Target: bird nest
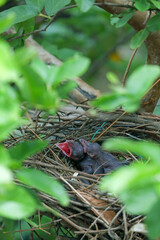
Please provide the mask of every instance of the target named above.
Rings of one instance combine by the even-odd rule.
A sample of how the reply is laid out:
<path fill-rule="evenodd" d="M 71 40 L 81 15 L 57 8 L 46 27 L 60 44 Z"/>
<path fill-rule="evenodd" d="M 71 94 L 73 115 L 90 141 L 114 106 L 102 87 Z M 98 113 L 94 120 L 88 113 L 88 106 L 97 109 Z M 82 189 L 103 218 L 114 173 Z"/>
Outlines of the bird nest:
<path fill-rule="evenodd" d="M 91 141 L 93 138 L 101 144 L 106 139 L 114 136 L 124 136 L 130 138 L 139 140 L 150 139 L 158 142 L 160 139 L 159 135 L 160 121 L 160 117 L 149 114 L 127 114 L 120 110 L 114 112 L 104 113 L 100 112 L 95 116 L 91 116 L 88 105 L 78 105 L 70 102 L 65 106 L 54 116 L 46 116 L 45 112 L 33 111 L 27 114 L 30 124 L 21 127 L 13 133 L 11 137 L 6 142 L 8 147 L 14 145 L 23 140 L 34 139 L 41 139 L 49 141 L 49 146 L 42 152 L 26 160 L 24 164 L 28 167 L 37 168 L 62 182 L 68 192 L 70 199 L 70 204 L 66 207 L 62 207 L 57 200 L 41 192 L 37 193 L 44 204 L 50 209 L 57 209 L 59 215 L 53 218 L 49 228 L 53 227 L 58 230 L 63 229 L 68 234 L 63 238 L 58 239 L 146 239 L 144 232 L 137 231 L 135 225 L 143 223 L 143 216 L 132 216 L 127 214 L 122 206 L 117 199 L 109 194 L 104 194 L 100 193 L 97 186 L 100 176 L 84 173 L 78 170 L 74 162 L 62 154 L 55 144 L 70 139 L 77 140 L 81 138 Z M 135 161 L 135 156 L 130 153 L 122 153 L 115 153 L 118 158 L 122 157 L 127 160 L 131 161 Z M 90 181 L 90 185 L 85 184 L 80 179 L 84 178 Z"/>

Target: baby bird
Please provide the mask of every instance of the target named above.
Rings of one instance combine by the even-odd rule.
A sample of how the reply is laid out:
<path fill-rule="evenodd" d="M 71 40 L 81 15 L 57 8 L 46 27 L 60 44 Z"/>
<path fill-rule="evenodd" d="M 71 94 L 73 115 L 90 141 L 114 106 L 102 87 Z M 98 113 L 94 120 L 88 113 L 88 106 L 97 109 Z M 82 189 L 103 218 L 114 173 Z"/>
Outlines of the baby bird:
<path fill-rule="evenodd" d="M 102 150 L 101 146 L 97 143 L 91 143 L 83 139 L 80 139 L 80 141 L 83 146 L 84 152 L 88 154 L 91 158 L 97 162 L 100 167 L 104 169 L 104 173 L 109 173 L 118 168 L 125 165 L 127 165 L 130 163 L 127 161 L 121 162 L 120 160 L 111 154 L 103 150 Z"/>
<path fill-rule="evenodd" d="M 74 160 L 81 170 L 82 171 L 89 174 L 102 174 L 109 173 L 118 168 L 125 165 L 127 165 L 130 163 L 127 161 L 121 162 L 120 160 L 111 154 L 103 150 L 102 150 L 101 146 L 97 143 L 91 143 L 83 139 L 80 139 L 78 143 L 78 141 L 70 140 L 66 140 L 66 142 L 57 144 L 56 145 L 65 155 Z M 89 180 L 81 179 L 84 183 L 89 184 Z"/>
<path fill-rule="evenodd" d="M 79 167 L 81 171 L 82 171 L 89 174 L 103 174 L 104 172 L 104 171 L 103 167 L 100 166 L 98 162 L 93 159 L 92 158 L 92 157 L 87 154 L 86 151 L 85 146 L 84 146 L 80 143 L 76 141 L 70 140 L 65 141 L 67 142 L 56 144 L 56 145 L 65 155 L 74 160 Z M 89 184 L 89 181 L 84 179 L 81 179 L 84 183 Z M 85 152 L 84 150 L 85 148 Z"/>

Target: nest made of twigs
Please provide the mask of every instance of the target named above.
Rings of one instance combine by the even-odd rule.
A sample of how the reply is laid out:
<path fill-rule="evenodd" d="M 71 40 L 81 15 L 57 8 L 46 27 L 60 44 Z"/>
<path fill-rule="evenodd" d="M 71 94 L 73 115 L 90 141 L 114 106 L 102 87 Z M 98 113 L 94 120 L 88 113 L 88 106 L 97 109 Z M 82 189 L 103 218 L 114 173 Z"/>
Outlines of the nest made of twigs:
<path fill-rule="evenodd" d="M 48 208 L 53 208 L 58 210 L 60 216 L 53 219 L 51 227 L 59 229 L 61 226 L 69 232 L 75 233 L 77 237 L 73 238 L 72 233 L 70 238 L 66 236 L 62 239 L 146 239 L 144 234 L 132 231 L 132 227 L 143 222 L 143 216 L 131 216 L 126 213 L 123 206 L 119 203 L 117 199 L 109 194 L 101 194 L 98 190 L 97 186 L 100 176 L 87 174 L 77 170 L 77 166 L 69 159 L 61 154 L 59 150 L 55 145 L 56 143 L 70 139 L 78 140 L 80 137 L 90 141 L 96 132 L 95 140 L 103 131 L 103 135 L 98 140 L 99 143 L 113 136 L 125 136 L 130 138 L 139 140 L 141 139 L 145 140 L 150 139 L 154 141 L 159 142 L 160 117 L 149 114 L 123 114 L 122 110 L 108 113 L 99 113 L 94 117 L 90 116 L 88 112 L 89 106 L 85 106 L 68 104 L 54 116 L 45 116 L 43 112 L 35 111 L 28 113 L 30 124 L 23 126 L 14 132 L 5 144 L 9 147 L 23 140 L 34 139 L 36 138 L 48 140 L 50 146 L 42 152 L 32 157 L 25 161 L 26 166 L 37 168 L 45 172 L 51 176 L 61 181 L 64 185 L 70 197 L 70 205 L 67 207 L 63 207 L 53 198 L 43 193 L 37 193 Z M 116 153 L 117 157 L 122 157 L 127 160 L 134 161 L 136 157 L 129 153 L 127 154 Z M 91 184 L 87 185 L 80 181 L 82 177 L 89 180 Z M 72 176 L 76 171 L 79 176 Z"/>

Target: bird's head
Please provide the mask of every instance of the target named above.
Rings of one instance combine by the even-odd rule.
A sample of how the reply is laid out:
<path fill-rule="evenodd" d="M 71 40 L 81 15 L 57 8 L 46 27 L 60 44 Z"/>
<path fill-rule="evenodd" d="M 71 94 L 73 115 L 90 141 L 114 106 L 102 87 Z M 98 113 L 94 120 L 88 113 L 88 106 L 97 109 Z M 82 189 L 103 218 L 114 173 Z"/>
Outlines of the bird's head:
<path fill-rule="evenodd" d="M 68 140 L 65 142 L 56 144 L 56 145 L 63 153 L 65 155 L 69 157 L 71 157 L 72 153 L 72 149 L 69 144 L 70 143 L 68 142 L 73 140 Z"/>
<path fill-rule="evenodd" d="M 83 147 L 85 153 L 86 153 L 92 158 L 93 158 L 100 152 L 101 148 L 99 144 L 97 143 L 92 143 L 87 141 L 83 139 L 81 139 L 79 140 Z"/>
<path fill-rule="evenodd" d="M 84 154 L 84 150 L 82 146 L 79 142 L 72 140 L 66 140 L 66 142 L 57 144 L 56 145 L 65 155 L 73 159 L 74 160 L 78 161 L 82 159 L 83 158 L 85 153 Z"/>

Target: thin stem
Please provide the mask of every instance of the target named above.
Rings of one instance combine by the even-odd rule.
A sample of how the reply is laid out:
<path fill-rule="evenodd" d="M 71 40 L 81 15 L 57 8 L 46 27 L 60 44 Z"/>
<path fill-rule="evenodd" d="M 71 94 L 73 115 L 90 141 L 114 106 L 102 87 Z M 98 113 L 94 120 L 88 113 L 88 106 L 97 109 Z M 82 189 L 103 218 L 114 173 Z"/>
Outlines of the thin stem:
<path fill-rule="evenodd" d="M 57 16 L 58 14 L 65 10 L 77 7 L 77 5 L 69 5 L 71 6 L 67 6 L 61 9 L 52 17 L 48 23 L 44 28 L 35 30 L 31 32 L 22 34 L 22 35 L 14 37 L 8 39 L 8 42 L 10 42 L 17 39 L 28 36 L 34 34 L 44 31 L 46 31 L 49 26 L 50 26 Z"/>
<path fill-rule="evenodd" d="M 127 67 L 123 77 L 122 82 L 123 86 L 125 86 L 126 78 L 128 74 L 131 64 L 136 53 L 138 49 L 137 47 L 133 52 L 130 59 Z"/>

